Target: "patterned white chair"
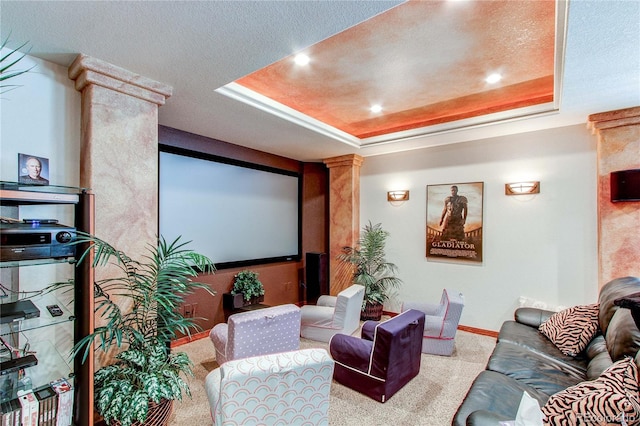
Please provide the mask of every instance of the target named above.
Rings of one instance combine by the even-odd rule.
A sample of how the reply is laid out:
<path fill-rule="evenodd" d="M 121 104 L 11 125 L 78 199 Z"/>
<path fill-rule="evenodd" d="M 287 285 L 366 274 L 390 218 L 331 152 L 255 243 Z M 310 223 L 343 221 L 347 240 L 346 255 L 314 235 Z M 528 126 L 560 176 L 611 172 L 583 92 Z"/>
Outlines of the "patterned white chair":
<path fill-rule="evenodd" d="M 329 396 L 334 366 L 334 362 L 324 349 L 314 348 L 229 361 L 211 372 L 205 377 L 205 386 L 214 425 L 328 425 Z"/>
<path fill-rule="evenodd" d="M 209 336 L 215 348 L 217 361 L 219 365 L 231 360 L 248 357 L 295 350 L 299 349 L 300 341 L 300 308 L 292 304 L 287 304 L 268 308 L 234 314 L 229 317 L 228 322 L 215 325 L 211 330 Z"/>
<path fill-rule="evenodd" d="M 364 286 L 358 285 L 353 285 L 341 291 L 337 296 L 321 295 L 315 305 L 305 305 L 301 307 L 301 336 L 313 340 L 325 342 L 329 342 L 332 336 L 338 333 L 351 334 L 359 328 L 360 324 L 360 317 L 364 295 Z"/>
<path fill-rule="evenodd" d="M 410 309 L 415 309 L 425 313 L 425 328 L 423 336 L 422 353 L 449 356 L 451 355 L 454 349 L 456 332 L 461 316 L 464 305 L 464 298 L 461 292 L 450 289 L 444 289 L 439 304 L 435 304 L 413 301 L 405 301 L 401 309 L 403 312 Z"/>

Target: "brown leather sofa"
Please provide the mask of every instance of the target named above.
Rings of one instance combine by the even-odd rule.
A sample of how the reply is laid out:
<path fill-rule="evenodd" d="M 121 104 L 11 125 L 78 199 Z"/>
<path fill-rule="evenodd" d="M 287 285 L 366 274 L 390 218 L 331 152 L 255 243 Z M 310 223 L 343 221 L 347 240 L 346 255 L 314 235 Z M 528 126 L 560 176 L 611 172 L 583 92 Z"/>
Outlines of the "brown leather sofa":
<path fill-rule="evenodd" d="M 524 391 L 537 400 L 542 408 L 551 395 L 583 381 L 596 379 L 608 367 L 625 356 L 635 357 L 637 363 L 640 356 L 636 357 L 640 348 L 640 331 L 634 321 L 630 311 L 613 304 L 616 299 L 640 292 L 640 278 L 624 277 L 613 280 L 602 287 L 599 297 L 599 331 L 583 352 L 574 357 L 563 354 L 551 341 L 538 331 L 538 326 L 548 319 L 554 312 L 531 308 L 520 308 L 516 310 L 514 320 L 506 321 L 501 328 L 496 345 L 485 370 L 476 377 L 452 421 L 453 426 L 472 426 L 497 425 L 499 421 L 514 420 Z"/>

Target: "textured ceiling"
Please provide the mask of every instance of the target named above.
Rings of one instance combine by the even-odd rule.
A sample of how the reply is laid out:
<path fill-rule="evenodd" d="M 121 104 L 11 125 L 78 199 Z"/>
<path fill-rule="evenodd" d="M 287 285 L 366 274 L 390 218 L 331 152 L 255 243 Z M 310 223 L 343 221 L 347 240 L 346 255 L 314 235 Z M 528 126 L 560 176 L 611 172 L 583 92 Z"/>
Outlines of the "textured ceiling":
<path fill-rule="evenodd" d="M 519 108 L 553 102 L 554 96 L 556 5 L 553 1 L 516 2 L 512 1 L 412 1 L 401 5 L 299 52 L 307 54 L 313 62 L 305 66 L 295 65 L 292 55 L 236 81 L 241 86 L 361 139 Z M 490 73 L 500 73 L 504 78 L 499 83 L 489 84 L 484 81 Z M 559 40 L 564 38 L 564 13 L 562 9 L 558 24 Z M 381 112 L 371 112 L 369 107 L 374 104 L 384 106 Z M 561 55 L 563 44 L 558 42 Z"/>
<path fill-rule="evenodd" d="M 352 152 L 365 156 L 521 133 L 546 128 L 585 123 L 589 114 L 640 105 L 640 0 L 570 0 L 560 39 L 548 20 L 553 1 L 543 0 L 418 2 L 372 1 L 0 1 L 0 31 L 3 39 L 10 34 L 13 48 L 29 40 L 32 55 L 67 67 L 80 52 L 174 87 L 173 94 L 159 111 L 159 124 L 308 162 Z M 290 100 L 307 103 L 316 99 L 320 106 L 278 109 L 270 98 L 251 99 L 247 92 L 231 97 L 221 89 L 244 79 L 304 49 L 312 54 L 309 70 L 321 72 L 323 88 L 302 80 Z M 518 117 L 494 107 L 511 102 L 516 106 L 527 97 L 523 86 L 530 86 L 542 94 L 542 103 L 516 109 Z M 401 117 L 390 129 L 407 129 L 386 135 L 381 118 L 367 117 L 370 102 L 380 102 L 389 118 Z M 500 89 L 480 88 L 487 67 L 507 65 Z M 459 120 L 434 124 L 432 110 Z M 349 102 L 336 104 L 320 96 L 333 92 Z M 553 102 L 549 102 L 549 75 L 553 74 Z M 555 54 L 551 70 L 550 38 L 554 37 Z M 463 110 L 479 99 L 475 113 Z M 375 42 L 367 47 L 356 44 L 369 38 Z M 402 14 L 415 8 L 425 11 Z M 493 94 L 505 93 L 501 100 Z M 344 83 L 348 76 L 354 84 Z"/>

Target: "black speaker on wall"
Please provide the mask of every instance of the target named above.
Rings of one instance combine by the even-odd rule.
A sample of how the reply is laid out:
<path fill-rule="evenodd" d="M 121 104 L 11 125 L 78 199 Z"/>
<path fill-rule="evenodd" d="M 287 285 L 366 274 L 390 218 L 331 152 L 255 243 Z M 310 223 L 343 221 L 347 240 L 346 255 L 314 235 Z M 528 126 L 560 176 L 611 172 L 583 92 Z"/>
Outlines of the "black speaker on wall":
<path fill-rule="evenodd" d="M 328 262 L 326 253 L 318 253 L 308 252 L 305 257 L 305 270 L 306 292 L 306 303 L 315 303 L 321 294 L 322 295 L 329 294 L 328 273 Z"/>
<path fill-rule="evenodd" d="M 629 170 L 625 170 L 612 172 L 610 176 L 611 202 L 629 201 L 640 201 L 640 169 L 631 169 Z"/>

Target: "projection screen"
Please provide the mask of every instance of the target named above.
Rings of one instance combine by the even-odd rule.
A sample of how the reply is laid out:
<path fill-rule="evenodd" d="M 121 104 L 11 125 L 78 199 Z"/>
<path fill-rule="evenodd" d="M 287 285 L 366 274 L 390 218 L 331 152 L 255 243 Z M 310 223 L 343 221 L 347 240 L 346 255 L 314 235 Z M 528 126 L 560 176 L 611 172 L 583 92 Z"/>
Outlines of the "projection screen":
<path fill-rule="evenodd" d="M 300 256 L 300 176 L 293 172 L 269 168 L 212 157 L 202 158 L 161 151 L 159 169 L 159 232 L 169 241 L 180 235 L 184 241 L 192 241 L 189 247 L 210 257 L 218 268 L 291 260 L 298 260 Z"/>

